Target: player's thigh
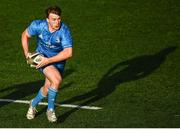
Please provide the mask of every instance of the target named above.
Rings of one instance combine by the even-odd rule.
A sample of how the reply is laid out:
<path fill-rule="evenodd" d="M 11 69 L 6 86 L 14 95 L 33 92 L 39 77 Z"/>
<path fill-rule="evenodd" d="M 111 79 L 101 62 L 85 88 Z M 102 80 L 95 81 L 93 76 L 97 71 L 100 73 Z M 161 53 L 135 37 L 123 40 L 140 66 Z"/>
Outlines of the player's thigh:
<path fill-rule="evenodd" d="M 58 69 L 56 69 L 53 65 L 49 65 L 51 66 L 46 66 L 48 67 L 44 68 L 43 72 L 44 74 L 51 84 L 53 83 L 54 84 L 55 83 L 57 85 L 61 83 L 62 79 L 60 72 L 59 73 Z"/>

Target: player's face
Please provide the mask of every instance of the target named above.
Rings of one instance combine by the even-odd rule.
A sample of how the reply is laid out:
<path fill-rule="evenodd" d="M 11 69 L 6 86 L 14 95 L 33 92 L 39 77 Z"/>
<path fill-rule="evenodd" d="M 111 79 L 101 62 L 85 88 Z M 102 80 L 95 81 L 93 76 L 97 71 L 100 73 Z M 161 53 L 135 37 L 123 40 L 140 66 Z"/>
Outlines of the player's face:
<path fill-rule="evenodd" d="M 50 32 L 51 31 L 55 31 L 59 29 L 60 25 L 60 20 L 61 22 L 60 16 L 56 15 L 57 14 L 50 13 L 48 18 L 47 18 L 49 25 Z"/>

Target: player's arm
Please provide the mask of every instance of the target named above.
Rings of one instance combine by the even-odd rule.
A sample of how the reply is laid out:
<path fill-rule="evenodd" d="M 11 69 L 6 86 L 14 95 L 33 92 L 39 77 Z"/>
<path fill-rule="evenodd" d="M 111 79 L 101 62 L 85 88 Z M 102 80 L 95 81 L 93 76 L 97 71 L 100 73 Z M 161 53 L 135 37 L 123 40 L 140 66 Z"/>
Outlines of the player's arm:
<path fill-rule="evenodd" d="M 61 61 L 66 60 L 72 57 L 72 47 L 68 47 L 70 48 L 66 48 L 55 56 L 54 56 L 50 58 L 48 58 L 50 64 L 51 63 L 57 62 Z"/>
<path fill-rule="evenodd" d="M 27 31 L 27 29 L 22 33 L 21 38 L 22 46 L 24 53 L 25 57 L 27 58 L 29 51 L 29 47 L 28 42 L 30 37 Z"/>
<path fill-rule="evenodd" d="M 49 64 L 61 61 L 66 60 L 72 57 L 72 51 L 73 53 L 72 47 L 68 47 L 70 48 L 64 48 L 64 50 L 59 53 L 55 56 L 48 58 L 43 57 L 42 61 L 36 66 L 37 69 L 46 65 Z"/>

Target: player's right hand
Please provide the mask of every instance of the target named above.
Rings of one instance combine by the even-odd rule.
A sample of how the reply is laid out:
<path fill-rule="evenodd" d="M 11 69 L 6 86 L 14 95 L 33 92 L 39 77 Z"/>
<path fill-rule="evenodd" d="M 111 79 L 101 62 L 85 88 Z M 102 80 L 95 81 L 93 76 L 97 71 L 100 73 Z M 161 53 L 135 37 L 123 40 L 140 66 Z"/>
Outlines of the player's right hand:
<path fill-rule="evenodd" d="M 30 58 L 30 55 L 33 55 L 29 52 L 25 55 L 26 59 Z"/>

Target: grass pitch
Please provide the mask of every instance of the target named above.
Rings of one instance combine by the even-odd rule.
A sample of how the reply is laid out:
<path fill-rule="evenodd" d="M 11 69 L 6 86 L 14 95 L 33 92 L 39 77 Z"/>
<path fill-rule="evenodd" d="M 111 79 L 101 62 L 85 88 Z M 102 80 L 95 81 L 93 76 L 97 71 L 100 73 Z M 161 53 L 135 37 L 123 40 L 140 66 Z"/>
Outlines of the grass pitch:
<path fill-rule="evenodd" d="M 45 18 L 44 9 L 51 5 L 57 4 L 63 9 L 63 21 L 69 25 L 72 31 L 74 42 L 74 57 L 67 62 L 64 81 L 58 94 L 57 103 L 64 104 L 68 104 L 94 106 L 102 107 L 102 110 L 87 110 L 61 107 L 57 107 L 56 111 L 58 118 L 58 123 L 52 124 L 47 121 L 45 114 L 46 106 L 38 106 L 39 111 L 37 117 L 31 121 L 27 120 L 25 116 L 29 105 L 21 104 L 0 102 L 0 128 L 17 127 L 26 128 L 31 127 L 48 128 L 57 128 L 66 127 L 70 128 L 101 127 L 146 127 L 180 127 L 180 64 L 180 54 L 179 45 L 180 37 L 179 33 L 180 27 L 180 4 L 178 0 L 161 0 L 157 1 L 153 0 L 135 0 L 131 1 L 121 0 L 58 0 L 46 0 L 42 1 L 28 0 L 18 0 L 14 1 L 8 0 L 1 0 L 0 9 L 0 28 L 1 32 L 0 37 L 0 57 L 1 61 L 0 74 L 0 99 L 7 99 L 29 100 L 33 98 L 43 84 L 43 75 L 34 69 L 28 67 L 24 59 L 20 40 L 22 31 L 29 25 L 32 20 Z M 34 37 L 30 43 L 32 52 L 36 45 Z"/>

